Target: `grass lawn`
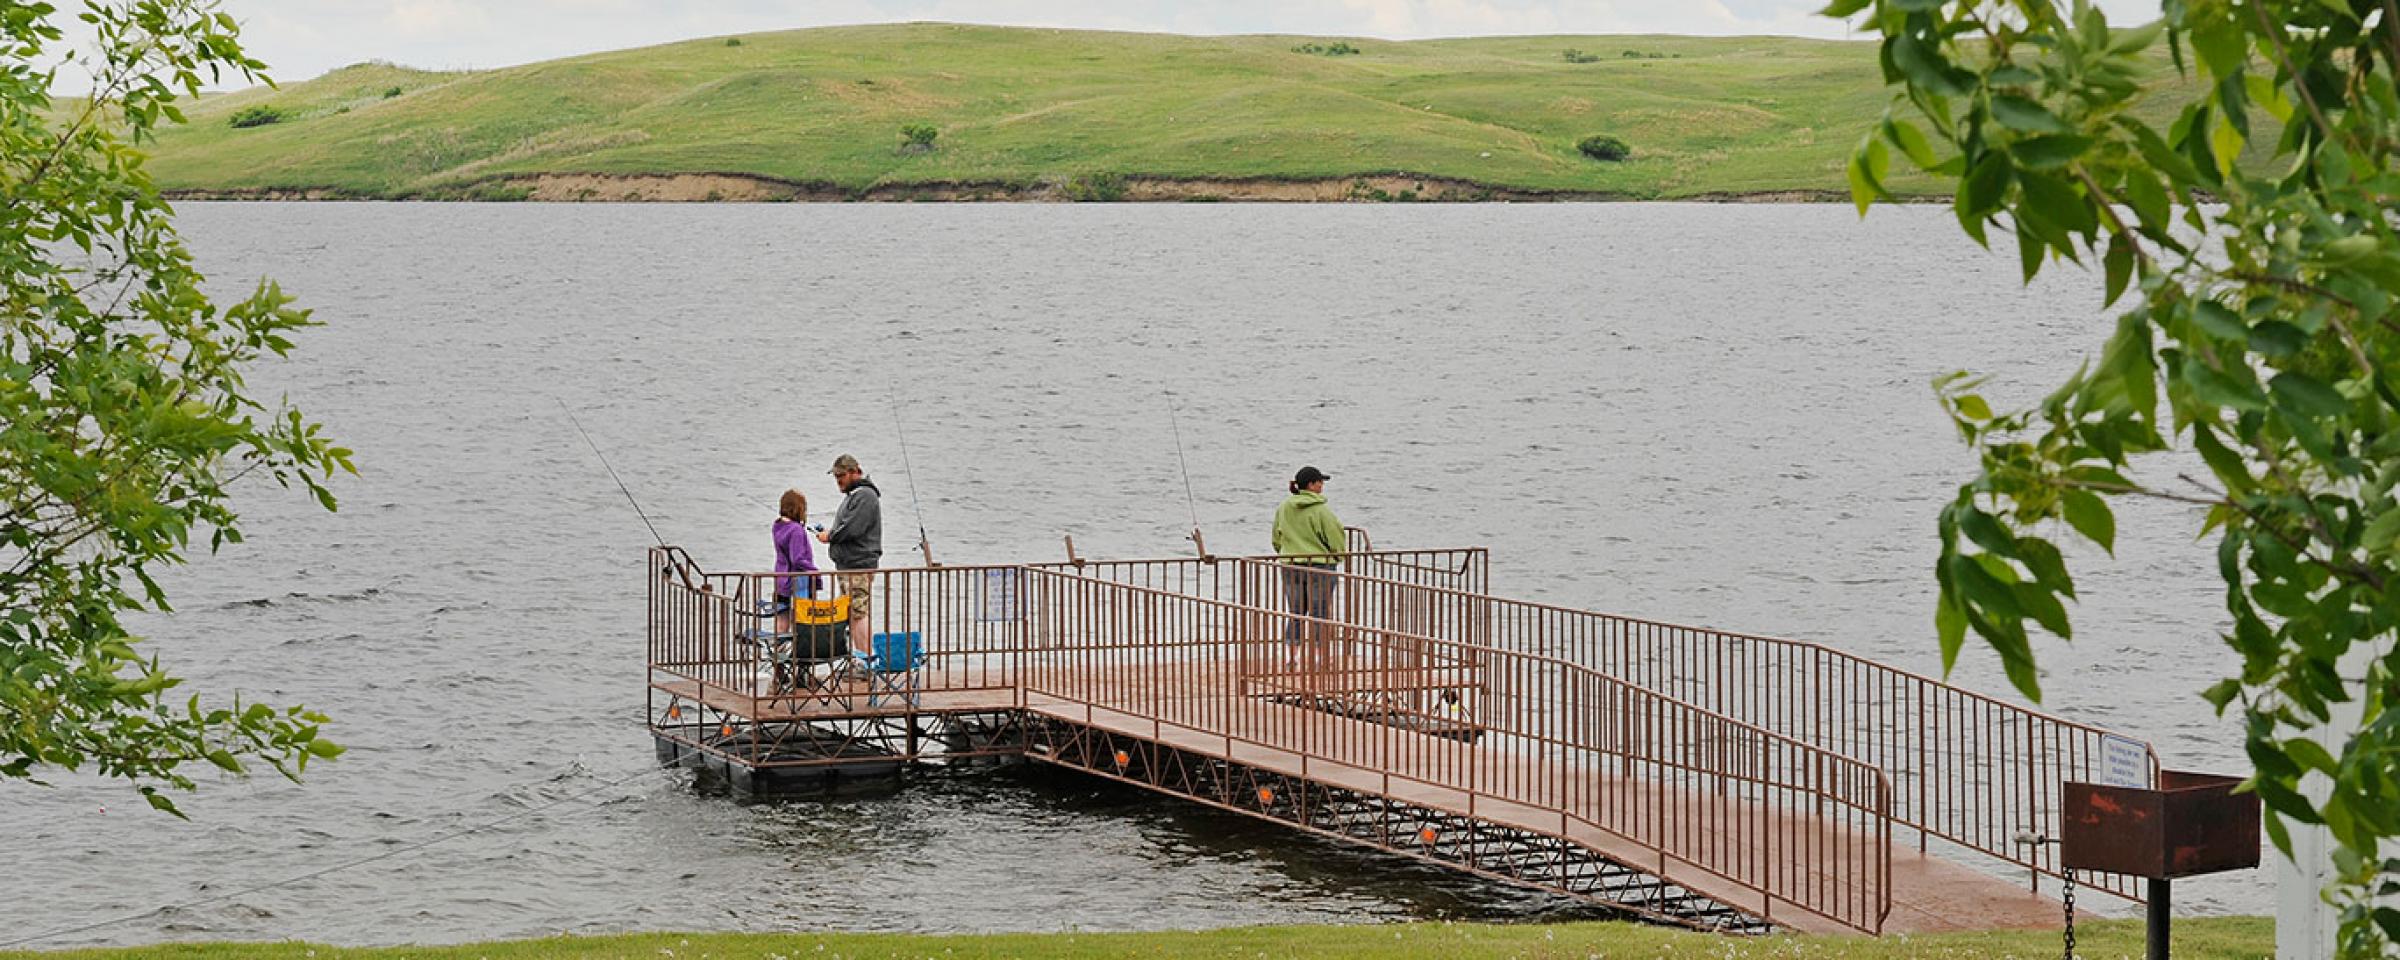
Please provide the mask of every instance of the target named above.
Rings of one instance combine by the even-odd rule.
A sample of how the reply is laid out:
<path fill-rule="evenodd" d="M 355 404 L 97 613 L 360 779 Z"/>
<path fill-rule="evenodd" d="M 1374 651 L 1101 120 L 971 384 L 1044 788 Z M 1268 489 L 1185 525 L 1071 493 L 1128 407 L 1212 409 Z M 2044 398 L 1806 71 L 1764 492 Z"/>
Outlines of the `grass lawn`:
<path fill-rule="evenodd" d="M 1714 960 L 1846 958 L 1865 960 L 1968 960 L 2055 957 L 2062 945 L 2056 932 L 2003 932 L 1879 939 L 1840 936 L 1738 939 L 1628 924 L 1503 925 L 1425 923 L 1400 925 L 1271 927 L 1192 932 L 946 936 L 877 934 L 654 934 L 550 939 L 453 946 L 358 949 L 294 944 L 203 944 L 34 954 L 0 953 L 0 958 L 115 960 L 546 960 L 561 958 L 604 960 L 804 960 L 1035 958 L 1427 958 L 1431 960 L 1477 960 L 1481 958 L 1620 958 Z M 2179 919 L 2173 955 L 2186 960 L 2271 957 L 2273 929 L 2268 917 Z M 2080 926 L 2079 954 L 2089 960 L 2137 960 L 2144 955 L 2141 921 L 2096 921 Z"/>
<path fill-rule="evenodd" d="M 1642 198 L 1846 189 L 1845 159 L 1887 103 L 1874 44 L 1770 37 L 1568 36 L 1348 42 L 1359 52 L 1334 56 L 1295 49 L 1331 39 L 1282 36 L 1205 37 L 923 23 L 810 29 L 681 42 L 484 71 L 439 73 L 368 63 L 314 79 L 208 97 L 158 141 L 152 171 L 169 190 L 325 189 L 362 197 L 449 196 L 503 178 L 539 174 L 741 174 L 855 190 L 905 184 L 1066 182 L 1110 176 L 1319 180 L 1395 171 L 1517 190 L 1595 192 Z M 1621 163 L 1587 159 L 1574 144 L 1595 133 L 1622 138 L 1633 152 Z M 939 130 L 932 150 L 904 149 L 900 128 L 920 123 Z M 238 110 L 273 108 L 281 121 L 236 129 L 229 122 Z M 1898 175 L 1897 189 L 1931 189 L 1929 179 Z"/>

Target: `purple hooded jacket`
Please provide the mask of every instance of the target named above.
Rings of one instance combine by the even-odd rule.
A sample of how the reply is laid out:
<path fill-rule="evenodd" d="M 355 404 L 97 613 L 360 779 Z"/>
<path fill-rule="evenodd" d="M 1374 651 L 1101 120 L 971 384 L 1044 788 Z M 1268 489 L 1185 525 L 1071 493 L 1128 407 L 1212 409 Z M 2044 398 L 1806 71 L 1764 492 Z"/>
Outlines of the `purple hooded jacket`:
<path fill-rule="evenodd" d="M 797 572 L 816 572 L 818 568 L 814 560 L 810 533 L 803 524 L 779 517 L 772 527 L 776 555 L 774 571 L 778 573 Z M 800 592 L 804 597 L 813 592 L 813 581 L 807 578 L 778 578 L 775 593 L 778 598 L 793 596 L 796 584 L 802 586 Z"/>

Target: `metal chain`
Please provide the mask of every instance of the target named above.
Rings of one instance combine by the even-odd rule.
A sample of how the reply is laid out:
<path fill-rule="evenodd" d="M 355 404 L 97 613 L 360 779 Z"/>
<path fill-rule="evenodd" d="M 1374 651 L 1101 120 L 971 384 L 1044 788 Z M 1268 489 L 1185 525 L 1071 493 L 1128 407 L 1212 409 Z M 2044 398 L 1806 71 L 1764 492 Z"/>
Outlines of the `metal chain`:
<path fill-rule="evenodd" d="M 2075 899 L 2075 882 L 2074 873 L 2072 869 L 2062 871 L 2063 880 L 2064 946 L 2064 960 L 2076 960 Z"/>

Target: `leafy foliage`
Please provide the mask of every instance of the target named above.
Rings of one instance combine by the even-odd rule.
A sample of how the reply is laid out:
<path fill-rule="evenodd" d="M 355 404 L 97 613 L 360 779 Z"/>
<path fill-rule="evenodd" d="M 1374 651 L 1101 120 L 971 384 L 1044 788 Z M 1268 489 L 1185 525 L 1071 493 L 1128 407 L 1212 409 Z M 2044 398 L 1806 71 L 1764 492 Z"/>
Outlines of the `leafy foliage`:
<path fill-rule="evenodd" d="M 1337 41 L 1329 43 L 1308 42 L 1290 48 L 1296 53 L 1334 57 L 1360 54 L 1364 51 L 1347 41 Z"/>
<path fill-rule="evenodd" d="M 900 129 L 904 146 L 921 150 L 930 150 L 939 134 L 938 128 L 929 124 L 916 123 L 905 125 Z"/>
<path fill-rule="evenodd" d="M 255 127 L 283 122 L 288 116 L 278 108 L 267 105 L 256 105 L 240 109 L 228 118 L 229 126 L 239 129 Z"/>
<path fill-rule="evenodd" d="M 1958 184 L 1953 205 L 1962 229 L 1980 242 L 2013 236 L 2026 279 L 2057 258 L 2100 267 L 2106 303 L 2128 302 L 2099 357 L 2029 411 L 1995 412 L 1963 373 L 1939 380 L 1938 392 L 1982 469 L 1941 514 L 1937 626 L 1946 663 L 1954 663 L 1970 633 L 1995 650 L 2018 689 L 2040 696 L 2031 629 L 2067 638 L 2075 584 L 2052 536 L 2064 529 L 2106 551 L 2115 545 L 2114 501 L 2134 496 L 2190 504 L 2217 548 L 2238 673 L 2202 693 L 2220 710 L 2239 708 L 2271 839 L 2289 856 L 2289 823 L 2324 824 L 2339 844 L 2334 900 L 2344 906 L 2343 954 L 2379 957 L 2400 934 L 2400 914 L 2370 900 L 2399 862 L 2381 856 L 2400 826 L 2400 654 L 2392 643 L 2400 618 L 2400 402 L 2391 374 L 2400 350 L 2400 232 L 2395 151 L 2400 151 L 2400 5 L 2390 0 L 2166 0 L 2162 21 L 2119 31 L 2088 5 L 1960 0 L 1836 0 L 1826 11 L 1877 32 L 1894 107 L 1855 152 L 1848 174 L 1861 211 L 1882 197 L 1893 153 Z M 2133 111 L 2153 90 L 2136 81 L 2161 40 L 2177 67 L 2197 77 L 2171 126 L 2157 130 Z M 2311 738 L 2344 702 L 2358 702 L 2365 719 L 2336 753 Z M 2196 452 L 2207 473 L 2164 477 L 2147 454 L 2176 447 Z M 2301 790 L 2311 776 L 2331 784 L 2322 802 Z"/>
<path fill-rule="evenodd" d="M 1071 177 L 1062 186 L 1062 192 L 1067 199 L 1074 202 L 1120 202 L 1126 198 L 1129 188 L 1127 180 L 1123 175 L 1110 173 L 1100 173 Z"/>
<path fill-rule="evenodd" d="M 211 301 L 136 148 L 162 124 L 183 122 L 178 102 L 198 94 L 204 78 L 255 77 L 264 66 L 241 52 L 234 20 L 203 0 L 95 0 L 83 6 L 97 48 L 75 59 L 95 79 L 92 97 L 59 106 L 50 100 L 44 67 L 65 53 L 51 3 L 0 5 L 0 776 L 28 781 L 51 769 L 91 770 L 132 783 L 155 807 L 175 811 L 162 787 L 190 789 L 193 763 L 239 773 L 255 760 L 296 778 L 311 759 L 336 757 L 341 749 L 318 734 L 323 718 L 300 707 L 168 699 L 180 681 L 141 651 L 121 620 L 128 612 L 170 609 L 153 571 L 182 562 L 195 537 L 214 550 L 242 539 L 228 496 L 233 483 L 251 475 L 305 488 L 330 510 L 335 500 L 322 483 L 350 459 L 295 409 L 264 407 L 244 394 L 243 368 L 264 357 L 284 355 L 309 316 L 270 282 L 230 306 Z"/>
<path fill-rule="evenodd" d="M 1576 145 L 1579 152 L 1592 159 L 1610 162 L 1620 162 L 1630 157 L 1630 147 L 1621 139 L 1606 135 L 1593 135 L 1581 139 Z"/>
<path fill-rule="evenodd" d="M 1585 64 L 1598 62 L 1603 58 L 1599 55 L 1572 48 L 1568 48 L 1562 52 L 1562 61 L 1573 64 Z"/>

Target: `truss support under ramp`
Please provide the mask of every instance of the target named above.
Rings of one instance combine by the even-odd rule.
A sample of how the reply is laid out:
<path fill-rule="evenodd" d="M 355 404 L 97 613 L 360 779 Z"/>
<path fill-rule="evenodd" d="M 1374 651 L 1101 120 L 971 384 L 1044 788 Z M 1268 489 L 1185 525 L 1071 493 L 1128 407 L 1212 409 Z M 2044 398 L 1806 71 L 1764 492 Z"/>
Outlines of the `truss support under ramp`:
<path fill-rule="evenodd" d="M 1488 878 L 1583 899 L 1642 920 L 1719 932 L 1752 934 L 1772 931 L 1771 923 L 1619 861 L 1570 839 L 1281 773 L 1099 728 L 1038 716 L 1030 719 L 1025 733 L 1029 758 L 1153 790 L 1170 796 L 1264 819 L 1330 838 Z"/>

